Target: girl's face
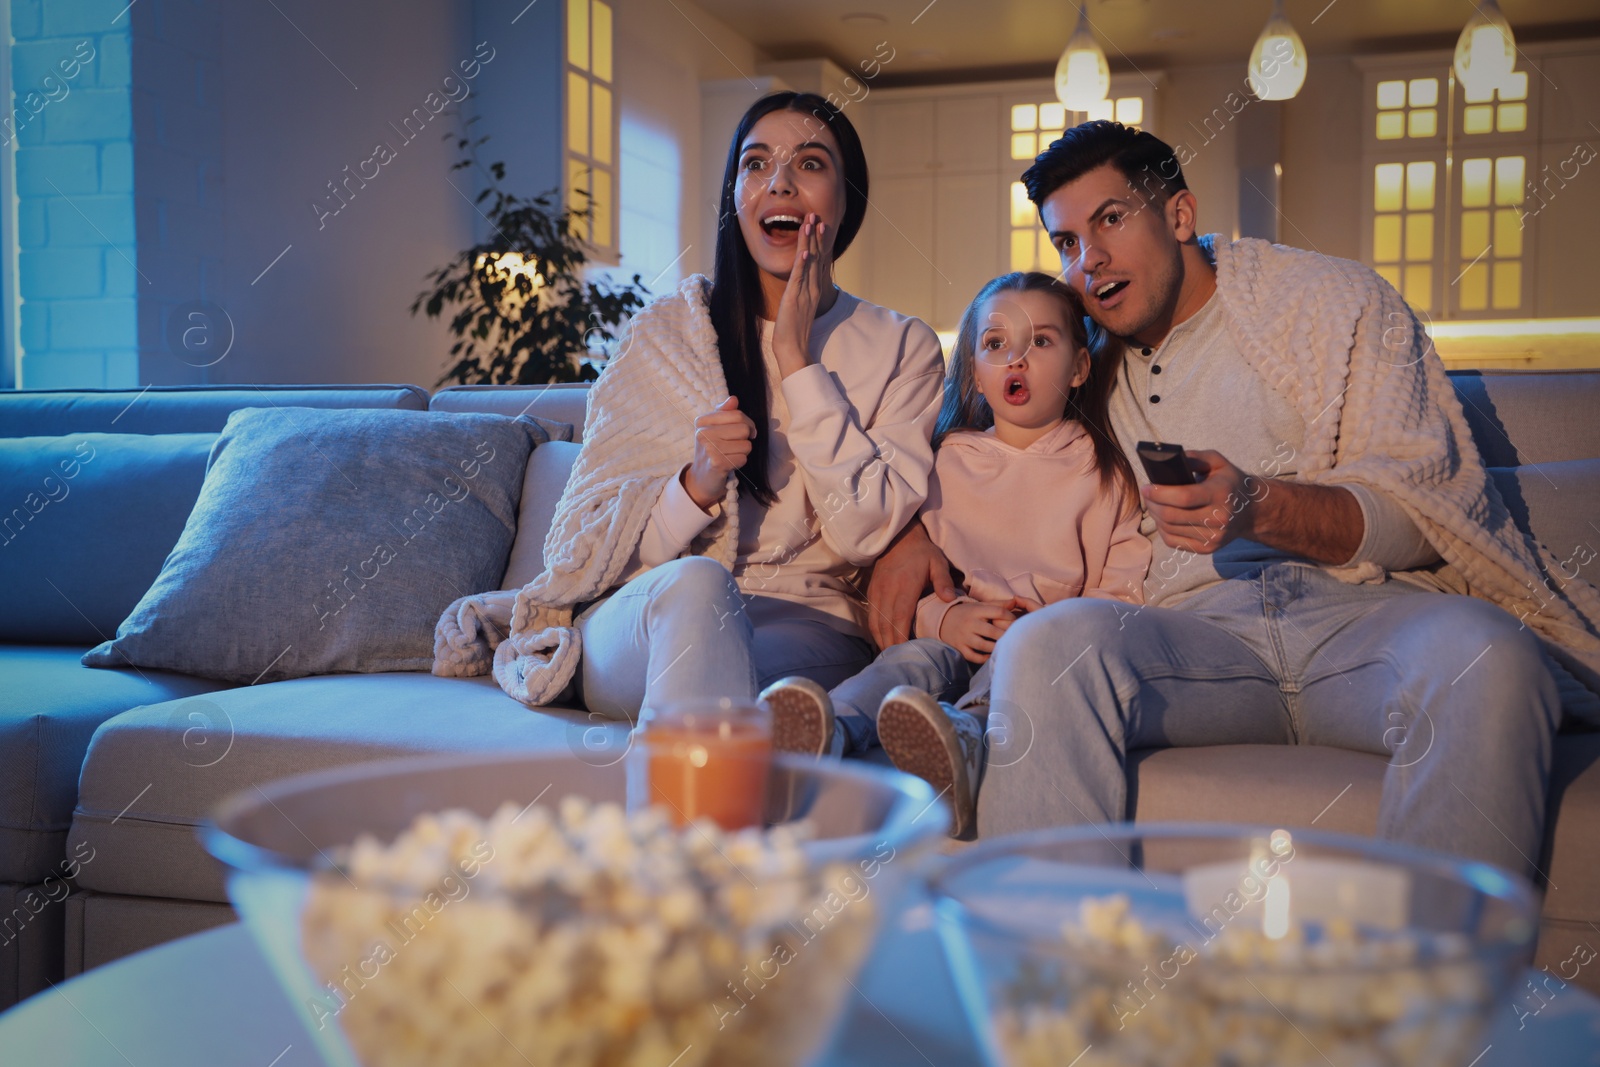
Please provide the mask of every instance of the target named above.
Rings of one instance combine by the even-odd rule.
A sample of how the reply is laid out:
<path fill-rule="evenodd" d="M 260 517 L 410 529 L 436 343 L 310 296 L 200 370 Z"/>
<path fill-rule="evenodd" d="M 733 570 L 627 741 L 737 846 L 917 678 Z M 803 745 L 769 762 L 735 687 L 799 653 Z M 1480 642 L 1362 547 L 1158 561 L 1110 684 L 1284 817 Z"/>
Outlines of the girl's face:
<path fill-rule="evenodd" d="M 831 263 L 834 240 L 845 208 L 845 185 L 838 144 L 830 129 L 810 115 L 782 109 L 765 115 L 754 124 L 740 148 L 735 193 L 738 220 L 745 244 L 763 273 L 786 281 L 792 269 L 800 241 L 800 228 L 812 212 L 828 227 L 823 235 L 823 264 Z"/>
<path fill-rule="evenodd" d="M 1068 393 L 1087 379 L 1090 369 L 1089 352 L 1075 341 L 1066 304 L 1059 297 L 1039 291 L 1008 291 L 995 294 L 980 307 L 974 371 L 975 384 L 995 415 L 997 437 L 1023 447 L 1065 417 Z"/>

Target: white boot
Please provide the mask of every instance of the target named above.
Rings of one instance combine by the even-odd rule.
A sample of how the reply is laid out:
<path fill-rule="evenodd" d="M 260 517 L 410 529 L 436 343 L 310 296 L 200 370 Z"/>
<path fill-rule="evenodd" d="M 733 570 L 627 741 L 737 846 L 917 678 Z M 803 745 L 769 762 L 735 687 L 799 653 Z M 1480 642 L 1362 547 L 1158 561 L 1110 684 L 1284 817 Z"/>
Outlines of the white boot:
<path fill-rule="evenodd" d="M 983 726 L 974 715 L 940 705 L 929 693 L 906 685 L 891 690 L 880 705 L 877 726 L 880 742 L 896 768 L 924 779 L 949 800 L 954 812 L 953 838 L 968 836 L 975 822 L 977 788 L 981 774 L 983 754 Z"/>

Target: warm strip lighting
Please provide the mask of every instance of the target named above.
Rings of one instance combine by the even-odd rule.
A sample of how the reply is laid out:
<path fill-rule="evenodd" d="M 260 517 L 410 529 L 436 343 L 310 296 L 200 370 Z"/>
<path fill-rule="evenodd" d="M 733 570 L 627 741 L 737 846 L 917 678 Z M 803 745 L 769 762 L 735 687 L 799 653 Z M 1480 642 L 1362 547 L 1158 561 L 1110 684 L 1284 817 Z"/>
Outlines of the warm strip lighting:
<path fill-rule="evenodd" d="M 1460 319 L 1428 325 L 1435 349 L 1446 366 L 1464 365 L 1482 368 L 1567 370 L 1595 368 L 1597 344 L 1600 340 L 1600 317 L 1576 318 L 1469 320 Z M 1514 311 L 1523 305 L 1522 264 L 1513 260 L 1502 263 L 1479 262 L 1463 276 L 1458 286 L 1461 309 L 1471 311 L 1507 308 Z"/>
<path fill-rule="evenodd" d="M 1527 339 L 1546 337 L 1578 335 L 1600 335 L 1600 317 L 1590 318 L 1541 319 L 1434 322 L 1427 328 L 1430 335 L 1436 339 L 1487 338 L 1491 337 Z"/>
<path fill-rule="evenodd" d="M 1432 338 L 1446 340 L 1472 338 L 1529 338 L 1582 335 L 1600 335 L 1600 317 L 1588 318 L 1432 322 L 1427 328 Z M 947 359 L 953 352 L 957 335 L 955 331 L 941 331 L 937 333 Z"/>

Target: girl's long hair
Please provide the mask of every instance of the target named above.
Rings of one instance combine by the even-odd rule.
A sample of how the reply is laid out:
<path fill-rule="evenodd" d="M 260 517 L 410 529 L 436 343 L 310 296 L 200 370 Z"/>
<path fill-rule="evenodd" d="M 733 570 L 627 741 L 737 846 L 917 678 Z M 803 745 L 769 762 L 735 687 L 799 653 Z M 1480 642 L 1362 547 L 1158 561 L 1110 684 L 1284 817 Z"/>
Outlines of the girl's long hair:
<path fill-rule="evenodd" d="M 1107 332 L 1088 325 L 1083 307 L 1077 295 L 1064 283 L 1042 272 L 1013 272 L 993 279 L 982 288 L 962 316 L 946 379 L 944 396 L 933 439 L 936 449 L 951 432 L 984 431 L 995 425 L 993 411 L 978 390 L 975 369 L 982 308 L 990 298 L 1001 292 L 1044 292 L 1061 301 L 1071 333 L 1070 344 L 1090 349 L 1090 373 L 1085 382 L 1068 393 L 1065 416 L 1081 423 L 1092 438 L 1094 461 L 1102 486 L 1108 490 L 1121 489 L 1131 504 L 1138 499 L 1133 471 L 1109 424 L 1109 400 L 1121 360 L 1121 342 Z"/>
<path fill-rule="evenodd" d="M 823 97 L 808 93 L 780 92 L 767 95 L 751 106 L 740 120 L 729 147 L 722 184 L 709 311 L 729 392 L 738 399 L 739 408 L 757 427 L 750 456 L 740 471 L 744 491 L 766 507 L 776 500 L 768 474 L 769 407 L 767 374 L 760 341 L 759 319 L 764 306 L 758 267 L 744 241 L 738 218 L 740 186 L 738 165 L 742 146 L 752 127 L 766 115 L 781 109 L 810 115 L 816 129 L 829 128 L 840 150 L 840 166 L 845 186 L 845 210 L 838 224 L 832 254 L 836 260 L 848 247 L 865 219 L 868 191 L 868 168 L 859 137 L 847 118 Z"/>

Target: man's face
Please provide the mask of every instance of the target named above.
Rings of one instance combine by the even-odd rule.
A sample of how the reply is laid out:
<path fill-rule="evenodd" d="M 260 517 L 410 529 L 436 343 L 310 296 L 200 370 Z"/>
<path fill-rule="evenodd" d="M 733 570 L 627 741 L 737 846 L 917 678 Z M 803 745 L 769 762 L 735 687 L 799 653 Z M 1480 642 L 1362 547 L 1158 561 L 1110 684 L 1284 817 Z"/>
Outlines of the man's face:
<path fill-rule="evenodd" d="M 1107 163 L 1050 193 L 1041 206 L 1041 219 L 1061 257 L 1064 279 L 1081 297 L 1090 316 L 1110 332 L 1150 344 L 1158 343 L 1170 327 L 1183 278 L 1181 243 L 1193 237 L 1193 196 L 1183 191 L 1158 204 L 1154 196 L 1131 184 L 1115 167 Z"/>

